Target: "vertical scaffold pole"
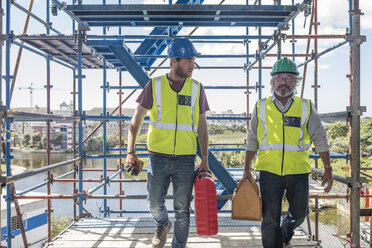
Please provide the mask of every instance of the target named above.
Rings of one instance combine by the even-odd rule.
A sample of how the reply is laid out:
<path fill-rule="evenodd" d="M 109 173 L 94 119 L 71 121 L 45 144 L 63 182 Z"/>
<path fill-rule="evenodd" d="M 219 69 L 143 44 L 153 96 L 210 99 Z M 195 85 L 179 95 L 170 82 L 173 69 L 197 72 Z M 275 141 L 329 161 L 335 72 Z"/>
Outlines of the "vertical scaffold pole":
<path fill-rule="evenodd" d="M 2 72 L 3 63 L 2 62 L 3 58 L 2 53 L 3 49 L 3 45 L 4 43 L 2 37 L 0 40 L 0 105 L 3 105 L 2 90 L 3 87 L 2 78 L 3 77 Z M 3 35 L 3 12 L 4 14 L 2 7 L 2 0 L 0 0 L 0 35 Z M 1 162 L 0 164 L 0 173 L 2 176 Z M 2 197 L 2 189 L 0 192 L 0 197 Z M 1 200 L 0 202 L 0 211 L 1 209 Z M 1 214 L 0 216 L 0 224 L 1 222 Z M 0 128 L 2 128 L 1 125 Z M 1 236 L 1 232 L 0 234 Z"/>
<path fill-rule="evenodd" d="M 281 30 L 279 27 L 277 35 L 277 60 L 280 60 L 281 58 L 282 49 L 281 34 Z M 276 4 L 281 5 L 281 1 L 277 1 L 279 2 Z"/>
<path fill-rule="evenodd" d="M 107 71 L 106 66 L 107 62 L 106 59 L 103 59 L 103 116 L 106 117 L 107 113 L 106 113 L 107 93 Z M 103 154 L 106 155 L 107 153 L 107 128 L 106 121 L 103 121 Z M 103 160 L 103 180 L 106 180 L 107 177 L 107 160 L 105 157 Z M 107 205 L 107 199 L 104 199 L 103 201 L 104 217 L 107 217 L 107 210 L 108 212 Z M 107 193 L 107 181 L 105 181 L 103 188 L 104 194 L 105 196 Z M 106 35 L 106 29 L 107 28 L 103 27 L 103 35 Z M 107 1 L 103 0 L 103 5 L 105 5 Z"/>
<path fill-rule="evenodd" d="M 73 97 L 73 113 L 75 116 L 76 108 L 76 71 L 74 68 L 73 73 L 73 89 L 72 93 Z M 75 158 L 77 150 L 76 147 L 76 122 L 74 119 L 73 126 L 73 154 Z M 77 200 L 75 197 L 73 200 L 73 213 L 74 219 L 76 222 L 77 218 L 77 211 L 76 213 Z M 73 178 L 76 179 L 78 169 L 78 165 L 75 161 L 74 165 L 74 169 Z M 72 194 L 75 194 L 77 191 L 76 182 L 73 182 L 73 190 Z"/>
<path fill-rule="evenodd" d="M 73 93 L 72 91 L 73 99 L 73 113 L 75 116 L 76 108 L 76 68 L 74 68 L 73 71 Z M 77 151 L 76 146 L 76 122 L 74 119 L 73 126 L 73 154 L 75 158 L 75 156 Z M 76 222 L 77 218 L 76 207 L 77 203 L 77 199 L 75 197 L 73 200 L 73 213 L 74 219 Z M 73 178 L 76 179 L 78 168 L 78 167 L 77 163 L 74 163 L 74 169 Z M 76 31 L 75 22 L 76 21 L 72 20 L 72 34 L 75 34 Z M 77 190 L 76 183 L 75 181 L 73 184 L 73 192 L 71 193 L 75 194 Z M 75 5 L 75 0 L 72 0 L 72 5 Z"/>
<path fill-rule="evenodd" d="M 305 64 L 304 66 L 302 83 L 301 90 L 301 98 L 303 98 L 305 86 L 307 71 L 307 65 L 309 64 Z M 314 12 L 315 11 L 311 11 L 311 14 L 309 28 L 308 34 L 311 35 L 312 31 L 314 15 Z M 306 53 L 305 62 L 308 59 L 307 54 L 309 54 L 311 39 L 312 38 L 308 38 L 307 41 L 306 49 Z M 314 10 L 314 1 L 313 3 L 313 10 Z"/>
<path fill-rule="evenodd" d="M 119 70 L 119 87 L 120 85 L 119 94 L 119 116 L 122 116 L 122 95 L 123 93 L 121 88 L 122 84 L 122 72 L 123 71 Z M 119 147 L 121 150 L 124 146 L 123 147 L 122 134 L 122 121 L 119 121 Z M 123 185 L 121 181 L 119 184 L 119 194 L 123 194 Z M 123 200 L 121 199 L 119 199 L 119 207 L 120 211 L 123 210 Z M 118 169 L 122 168 L 124 171 L 124 169 L 122 165 L 123 163 L 122 158 L 119 158 L 119 164 Z M 121 35 L 121 31 L 122 31 L 121 27 L 119 27 L 118 30 L 119 35 Z M 122 179 L 122 177 L 123 173 L 120 173 L 119 178 Z M 121 4 L 121 0 L 118 0 L 119 5 Z M 122 151 L 120 150 L 119 154 L 122 154 Z M 122 217 L 122 213 L 120 213 L 120 217 Z"/>
<path fill-rule="evenodd" d="M 292 55 L 292 60 L 295 61 L 295 44 L 296 42 L 295 38 L 294 38 L 291 40 L 292 44 L 292 51 L 293 57 Z M 292 19 L 292 32 L 293 38 L 295 34 L 295 19 Z M 292 0 L 292 4 L 294 7 L 294 0 Z"/>
<path fill-rule="evenodd" d="M 314 89 L 314 104 L 316 109 L 318 109 L 318 88 L 320 87 L 318 84 L 318 60 L 317 56 L 318 52 L 318 40 L 316 36 L 314 39 L 314 48 L 312 56 L 313 56 L 314 62 L 314 85 L 312 86 Z M 315 201 L 315 205 L 316 205 L 314 210 L 315 214 L 315 240 L 318 241 L 319 239 L 319 225 L 318 227 L 319 219 L 319 209 L 318 207 L 319 201 L 316 197 Z M 314 0 L 313 3 L 314 23 L 313 22 L 314 31 L 314 35 L 317 36 L 318 34 L 318 15 L 317 0 Z M 314 160 L 314 167 L 318 169 L 318 160 L 316 157 Z"/>
<path fill-rule="evenodd" d="M 82 103 L 82 77 L 83 79 L 82 70 L 82 55 L 83 31 L 79 30 L 78 33 L 78 52 L 77 56 L 78 66 L 77 70 L 78 70 L 78 107 L 79 115 L 81 118 L 83 114 Z M 83 160 L 84 156 L 83 145 L 83 124 L 81 119 L 80 117 L 79 124 L 78 149 L 80 158 L 79 163 L 79 169 L 78 173 L 79 178 L 79 182 L 78 186 L 79 194 L 83 194 Z M 79 215 L 83 215 L 83 200 L 80 196 L 78 203 L 79 201 Z"/>
<path fill-rule="evenodd" d="M 2 93 L 3 87 L 2 79 L 3 59 L 3 54 L 2 56 L 3 47 L 4 43 L 2 39 L 0 39 L 0 105 L 3 105 L 3 91 Z M 0 35 L 3 35 L 3 16 L 4 12 L 2 6 L 2 0 L 0 0 Z M 1 168 L 0 170 L 1 172 Z"/>
<path fill-rule="evenodd" d="M 313 8 L 314 14 L 314 24 L 313 22 L 314 28 L 314 36 L 315 34 L 314 43 L 313 57 L 314 61 L 314 86 L 313 84 L 314 92 L 314 104 L 316 109 L 318 109 L 318 88 L 320 87 L 318 84 L 318 60 L 317 56 L 318 52 L 318 40 L 316 36 L 317 36 L 318 32 L 318 25 L 319 25 L 317 16 L 317 0 L 314 0 L 314 10 Z"/>
<path fill-rule="evenodd" d="M 11 34 L 10 29 L 10 19 L 11 21 L 10 14 L 11 16 L 10 9 L 10 1 L 6 1 L 6 34 L 8 37 L 6 41 L 5 51 L 5 59 L 6 67 L 5 72 L 6 90 L 5 95 L 6 93 L 6 106 L 9 111 L 10 108 L 10 86 L 12 78 L 10 74 L 10 42 L 9 35 Z M 11 226 L 11 185 L 7 183 L 6 188 L 6 194 L 7 216 L 7 232 L 6 237 L 7 247 L 10 248 L 12 247 L 12 241 L 11 243 L 12 237 Z M 6 175 L 7 177 L 11 176 L 11 165 L 10 142 L 10 120 L 7 116 L 5 119 L 6 139 L 6 153 L 5 157 L 6 163 Z"/>
<path fill-rule="evenodd" d="M 353 83 L 352 56 L 352 44 L 353 43 L 349 42 L 349 75 L 346 76 L 349 78 L 349 106 L 352 106 L 352 87 Z M 352 139 L 353 141 L 352 134 L 352 120 L 351 116 L 348 116 L 349 132 L 349 154 L 353 154 Z M 349 0 L 349 31 L 348 35 L 352 35 L 352 25 L 353 19 L 352 14 L 353 4 L 352 0 Z M 353 160 L 352 156 L 349 162 L 350 163 L 349 170 L 349 176 L 352 176 Z M 352 213 L 353 210 L 352 201 L 350 201 L 350 205 L 349 216 L 353 216 Z M 352 221 L 350 221 L 350 234 L 351 236 L 352 228 Z"/>
<path fill-rule="evenodd" d="M 250 92 L 248 86 L 249 88 L 249 70 L 246 70 L 246 81 L 247 89 L 245 93 L 246 95 L 246 116 L 249 117 L 250 115 L 250 111 L 249 106 L 250 108 L 249 102 L 249 98 Z M 249 65 L 249 41 L 247 38 L 246 43 L 246 51 L 247 55 L 246 60 L 246 64 Z M 246 123 L 246 129 L 248 132 L 249 126 L 249 120 L 247 120 Z M 249 33 L 249 27 L 246 27 L 246 34 L 248 37 Z M 249 0 L 246 0 L 246 4 L 249 5 Z"/>
<path fill-rule="evenodd" d="M 119 147 L 120 149 L 124 147 L 123 145 L 122 134 L 122 121 L 119 121 Z M 123 93 L 121 88 L 120 88 L 119 93 L 119 116 L 122 116 L 122 95 Z M 120 69 L 119 74 L 119 86 L 121 87 L 122 85 L 122 72 Z M 119 194 L 123 194 L 123 186 L 121 181 L 119 184 Z M 124 170 L 123 166 L 122 165 L 123 163 L 122 158 L 119 158 L 119 164 L 118 169 L 122 168 Z M 120 212 L 123 208 L 123 203 L 122 199 L 119 199 L 119 206 Z M 123 173 L 120 173 L 119 178 L 122 179 L 122 177 Z M 122 151 L 120 150 L 119 154 L 122 154 Z M 122 217 L 122 213 L 120 213 L 120 217 Z"/>
<path fill-rule="evenodd" d="M 352 100 L 351 112 L 352 120 L 352 148 L 353 152 L 352 157 L 353 163 L 351 180 L 352 178 L 352 209 L 353 207 L 352 216 L 352 247 L 360 247 L 360 191 L 361 187 L 360 178 L 360 115 L 362 114 L 363 110 L 360 105 L 360 44 L 364 41 L 360 35 L 360 18 L 361 12 L 359 8 L 359 0 L 354 0 L 352 15 L 353 15 L 352 32 L 352 71 L 353 69 Z"/>
<path fill-rule="evenodd" d="M 258 77 L 259 91 L 258 98 L 261 99 L 262 97 L 262 59 L 259 59 L 258 64 Z M 261 54 L 262 46 L 261 47 L 262 40 L 260 39 L 258 40 L 259 50 L 259 54 Z M 261 36 L 262 34 L 262 30 L 260 26 L 258 29 L 258 35 Z M 261 7 L 261 0 L 259 0 L 258 3 Z"/>
<path fill-rule="evenodd" d="M 51 114 L 50 107 L 50 91 L 51 87 L 50 80 L 50 59 L 48 56 L 46 59 L 46 67 L 47 75 L 46 86 L 45 86 L 47 93 L 47 114 Z M 51 199 L 47 199 L 47 205 L 48 227 L 48 242 L 52 242 L 52 230 L 51 219 L 52 203 Z M 50 143 L 50 122 L 49 119 L 46 123 L 47 125 L 46 129 L 47 133 L 46 149 L 47 161 L 47 165 L 50 165 L 50 154 L 51 150 Z M 49 25 L 50 21 L 50 13 L 49 0 L 46 0 L 46 21 Z M 47 195 L 51 195 L 51 180 L 48 180 L 47 189 Z M 50 29 L 48 25 L 46 28 L 46 34 L 49 35 L 50 33 Z M 47 178 L 50 179 L 51 177 L 51 173 L 49 170 L 47 173 Z"/>

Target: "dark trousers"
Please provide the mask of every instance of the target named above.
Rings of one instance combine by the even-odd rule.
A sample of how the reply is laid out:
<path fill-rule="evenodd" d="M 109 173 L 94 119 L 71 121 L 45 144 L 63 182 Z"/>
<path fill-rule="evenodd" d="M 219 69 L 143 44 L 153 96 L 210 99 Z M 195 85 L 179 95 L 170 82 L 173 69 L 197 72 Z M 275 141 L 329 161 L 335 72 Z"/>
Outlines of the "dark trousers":
<path fill-rule="evenodd" d="M 261 228 L 263 246 L 266 248 L 281 248 L 285 242 L 289 242 L 294 234 L 294 229 L 301 225 L 308 213 L 309 189 L 309 174 L 304 174 L 280 176 L 266 171 L 261 171 L 259 179 L 262 202 L 262 216 L 263 218 Z M 282 201 L 284 194 L 289 204 L 288 213 L 281 221 Z"/>

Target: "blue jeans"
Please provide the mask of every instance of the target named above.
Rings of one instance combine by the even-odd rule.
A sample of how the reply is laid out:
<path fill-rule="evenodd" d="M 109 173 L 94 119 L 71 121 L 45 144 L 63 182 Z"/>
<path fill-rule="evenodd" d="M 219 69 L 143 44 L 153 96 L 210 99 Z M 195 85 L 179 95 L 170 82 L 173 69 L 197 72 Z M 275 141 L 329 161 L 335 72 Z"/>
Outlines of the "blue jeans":
<path fill-rule="evenodd" d="M 261 171 L 259 179 L 262 202 L 262 216 L 263 218 L 261 228 L 263 246 L 266 248 L 281 248 L 285 242 L 289 242 L 294 234 L 294 229 L 301 225 L 308 213 L 309 185 L 309 174 L 304 174 L 280 176 L 266 171 Z M 284 194 L 289 204 L 288 213 L 281 221 L 282 201 Z"/>
<path fill-rule="evenodd" d="M 186 246 L 186 244 L 189 232 L 190 216 L 190 206 L 193 184 L 195 164 L 195 155 L 186 155 L 173 158 L 150 154 L 149 159 L 147 179 L 148 201 L 150 210 L 157 226 L 166 226 L 168 223 L 168 213 L 165 204 L 165 197 L 167 193 L 171 179 L 172 179 L 173 189 L 173 202 L 175 214 L 174 231 L 174 235 L 172 243 L 172 248 L 182 248 Z"/>

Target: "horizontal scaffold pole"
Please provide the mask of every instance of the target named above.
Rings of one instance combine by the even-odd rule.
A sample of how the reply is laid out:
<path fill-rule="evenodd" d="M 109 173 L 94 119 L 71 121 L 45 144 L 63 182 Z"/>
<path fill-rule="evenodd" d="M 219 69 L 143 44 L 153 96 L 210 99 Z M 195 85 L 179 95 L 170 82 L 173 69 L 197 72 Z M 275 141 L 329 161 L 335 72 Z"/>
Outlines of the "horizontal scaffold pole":
<path fill-rule="evenodd" d="M 77 117 L 73 116 L 67 116 L 48 114 L 43 114 L 26 112 L 10 110 L 7 113 L 7 117 L 12 117 L 14 121 L 17 121 L 17 117 L 18 119 L 23 118 L 28 118 L 40 120 L 43 119 L 47 121 L 52 120 L 56 120 L 73 121 L 77 121 L 78 119 Z"/>
<path fill-rule="evenodd" d="M 89 195 L 84 194 L 76 195 L 60 195 L 55 194 L 51 195 L 24 195 L 22 196 L 18 195 L 14 195 L 14 198 L 19 199 L 73 199 L 78 197 L 82 197 L 88 199 L 127 199 L 138 200 L 143 199 L 143 200 L 147 199 L 147 195 L 120 195 L 122 194 L 114 195 Z M 336 193 L 310 193 L 308 198 L 329 199 L 343 199 L 349 197 L 349 195 L 348 194 Z M 222 200 L 227 200 L 232 199 L 233 195 L 217 195 L 217 199 Z M 173 195 L 167 195 L 166 194 L 165 199 L 173 199 Z"/>
<path fill-rule="evenodd" d="M 204 89 L 256 89 L 256 86 L 204 86 Z M 132 85 L 134 86 L 110 86 L 106 88 L 113 89 L 142 89 L 142 87 L 140 86 L 136 86 Z"/>
<path fill-rule="evenodd" d="M 342 42 L 323 51 L 317 54 L 316 53 L 316 58 L 318 58 L 327 53 L 343 45 L 348 43 L 349 42 L 345 40 L 345 41 Z M 314 60 L 314 58 L 311 58 L 302 63 L 297 66 L 299 67 L 303 66 Z"/>
<path fill-rule="evenodd" d="M 55 169 L 61 167 L 71 164 L 75 163 L 78 159 L 72 159 L 70 160 L 69 160 L 51 165 L 44 167 L 40 168 L 30 171 L 23 172 L 12 176 L 6 177 L 0 177 L 0 181 L 1 183 L 10 184 L 10 183 L 18 181 L 18 180 L 33 176 L 41 173 Z"/>
<path fill-rule="evenodd" d="M 48 23 L 43 20 L 33 13 L 17 3 L 16 1 L 10 1 L 11 3 L 12 4 L 23 12 L 31 16 L 32 17 L 37 21 L 44 25 L 45 27 L 49 27 L 50 29 L 51 30 L 57 34 L 61 35 L 62 33 L 57 30 L 54 28 L 53 28 L 51 23 Z"/>
<path fill-rule="evenodd" d="M 80 19 L 75 17 L 71 12 L 66 9 L 66 3 L 64 2 L 61 3 L 60 1 L 56 0 L 52 0 L 60 10 L 64 11 L 71 19 L 75 21 L 83 27 L 89 27 L 89 25 L 85 22 L 81 21 Z"/>
<path fill-rule="evenodd" d="M 183 38 L 187 38 L 194 41 L 199 39 L 206 40 L 210 42 L 214 40 L 239 40 L 240 43 L 243 40 L 267 39 L 271 39 L 274 37 L 271 35 L 210 35 L 206 36 L 198 35 L 171 35 L 173 36 L 165 35 L 87 35 L 87 39 L 120 39 L 129 40 L 158 39 L 166 39 Z M 327 35 L 284 35 L 284 39 L 326 39 L 345 39 L 345 34 L 331 34 Z"/>
<path fill-rule="evenodd" d="M 255 55 L 239 54 L 216 54 L 212 55 L 214 54 L 207 55 L 209 54 L 198 55 L 198 59 L 201 58 L 244 58 L 248 57 L 253 58 L 255 57 Z M 151 54 L 147 55 L 148 54 L 142 55 L 140 55 L 134 54 L 134 57 L 137 58 L 168 58 L 168 56 L 166 55 L 155 55 Z M 110 60 L 110 62 L 115 62 L 114 60 Z"/>
<path fill-rule="evenodd" d="M 266 39 L 271 39 L 274 37 L 271 35 L 226 35 L 228 36 L 220 35 L 203 36 L 197 35 L 174 35 L 170 36 L 166 35 L 87 35 L 87 40 L 100 39 L 112 39 L 125 40 L 125 42 L 131 42 L 131 40 L 136 40 L 136 42 L 143 42 L 144 39 L 155 39 L 153 40 L 162 39 L 187 38 L 196 42 L 210 42 L 217 41 L 228 42 L 235 41 L 241 43 L 245 40 Z M 14 39 L 33 40 L 73 40 L 76 38 L 72 35 L 42 35 L 44 36 L 36 35 L 14 35 Z M 285 35 L 284 39 L 336 39 L 345 39 L 346 35 L 344 34 L 331 34 L 329 35 Z"/>
<path fill-rule="evenodd" d="M 85 120 L 104 121 L 118 121 L 131 120 L 132 116 L 97 116 L 87 115 L 83 117 Z M 239 116 L 233 117 L 235 116 L 228 117 L 230 116 L 207 116 L 207 120 L 241 120 L 243 121 L 250 120 L 250 117 Z M 147 115 L 144 120 L 148 121 L 149 119 L 149 117 Z"/>
<path fill-rule="evenodd" d="M 110 182 L 109 181 L 117 176 L 122 173 L 122 169 L 119 169 L 119 170 L 109 177 L 108 179 L 109 180 L 103 179 L 103 183 L 102 181 L 99 185 L 92 189 L 88 190 L 88 194 L 91 194 L 98 190 L 98 189 L 102 187 L 106 184 Z"/>
<path fill-rule="evenodd" d="M 24 190 L 20 192 L 17 192 L 18 195 L 23 195 L 34 190 L 44 186 L 48 184 L 49 180 L 48 178 L 46 181 Z M 66 173 L 59 176 L 53 179 L 60 179 L 70 175 L 74 173 L 76 171 L 74 170 L 71 171 Z"/>
<path fill-rule="evenodd" d="M 225 40 L 240 40 L 261 39 L 271 39 L 273 35 L 171 35 L 173 36 L 165 35 L 87 35 L 88 40 L 89 39 L 142 39 L 168 39 L 183 38 L 187 38 L 194 41 L 195 39 L 216 40 L 224 39 Z"/>
<path fill-rule="evenodd" d="M 347 179 L 347 178 L 333 174 L 332 176 L 333 180 L 334 180 L 341 183 L 346 184 L 350 183 L 349 182 Z M 312 168 L 312 172 L 313 174 L 323 176 L 324 172 L 325 171 L 320 169 L 314 168 Z"/>
<path fill-rule="evenodd" d="M 43 53 L 35 49 L 21 43 L 16 41 L 13 41 L 13 45 L 14 44 L 23 48 L 36 54 L 45 58 L 49 58 L 52 61 L 66 67 L 71 69 L 74 70 L 74 67 L 71 66 L 65 63 L 60 61 L 57 59 L 53 57 Z"/>
<path fill-rule="evenodd" d="M 275 47 L 276 43 L 277 42 L 272 42 L 274 43 L 270 45 L 264 52 L 260 53 L 258 58 L 247 67 L 247 70 L 251 70 L 253 66 L 254 65 L 258 62 L 263 59 L 266 54 L 274 47 Z"/>

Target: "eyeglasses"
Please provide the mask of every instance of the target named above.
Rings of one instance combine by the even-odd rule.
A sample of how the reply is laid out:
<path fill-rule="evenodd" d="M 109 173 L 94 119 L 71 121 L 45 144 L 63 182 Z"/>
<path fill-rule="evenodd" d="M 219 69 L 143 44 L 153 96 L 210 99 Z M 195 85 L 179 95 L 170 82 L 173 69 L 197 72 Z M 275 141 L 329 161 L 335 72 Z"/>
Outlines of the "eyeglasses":
<path fill-rule="evenodd" d="M 288 76 L 284 77 L 279 75 L 277 76 L 276 76 L 273 78 L 279 82 L 283 82 L 283 81 L 287 82 L 291 83 L 289 82 L 293 82 L 295 81 L 295 77 L 293 76 Z"/>

